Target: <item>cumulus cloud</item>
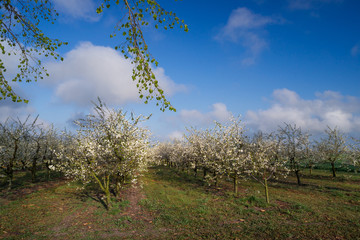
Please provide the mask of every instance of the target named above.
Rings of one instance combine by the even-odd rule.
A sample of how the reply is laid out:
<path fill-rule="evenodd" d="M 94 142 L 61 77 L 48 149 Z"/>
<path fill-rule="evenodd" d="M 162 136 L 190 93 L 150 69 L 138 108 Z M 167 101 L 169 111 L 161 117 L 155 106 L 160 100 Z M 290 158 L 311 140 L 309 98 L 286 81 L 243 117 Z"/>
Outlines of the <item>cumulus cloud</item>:
<path fill-rule="evenodd" d="M 163 140 L 169 140 L 181 139 L 186 131 L 186 127 L 191 127 L 204 128 L 208 127 L 216 121 L 224 123 L 228 122 L 233 115 L 227 108 L 227 106 L 223 103 L 214 103 L 208 111 L 201 111 L 194 109 L 190 110 L 186 109 L 181 110 L 171 116 L 168 116 L 164 118 L 160 118 L 158 122 L 162 122 L 162 129 L 161 127 L 162 136 L 166 137 L 159 137 Z"/>
<path fill-rule="evenodd" d="M 308 10 L 319 7 L 320 6 L 324 4 L 333 3 L 339 3 L 343 1 L 344 0 L 288 0 L 288 7 L 293 10 Z"/>
<path fill-rule="evenodd" d="M 134 102 L 139 101 L 139 97 L 138 90 L 135 83 L 131 79 L 133 65 L 116 51 L 110 47 L 96 46 L 88 42 L 83 42 L 76 48 L 65 55 L 63 62 L 55 62 L 49 63 L 45 66 L 49 70 L 50 77 L 46 82 L 55 86 L 55 94 L 65 102 L 70 102 L 85 106 L 99 97 L 109 104 L 123 104 L 129 102 Z M 160 84 L 166 95 L 171 96 L 176 92 L 186 90 L 185 86 L 174 83 L 165 73 L 164 69 L 160 68 L 155 68 L 154 72 Z"/>
<path fill-rule="evenodd" d="M 11 119 L 15 120 L 19 120 L 24 123 L 27 118 L 27 123 L 30 124 L 34 121 L 36 117 L 37 119 L 36 124 L 42 127 L 43 128 L 49 128 L 51 124 L 40 117 L 38 117 L 38 115 L 36 111 L 31 105 L 23 103 L 15 103 L 8 99 L 5 99 L 0 101 L 0 123 L 4 123 L 8 120 L 11 121 Z"/>
<path fill-rule="evenodd" d="M 249 65 L 254 64 L 257 57 L 263 51 L 268 47 L 268 43 L 262 36 L 264 32 L 264 28 L 268 25 L 275 24 L 280 24 L 285 23 L 283 19 L 279 18 L 264 16 L 252 12 L 244 7 L 233 10 L 229 17 L 227 24 L 222 28 L 220 32 L 215 38 L 216 40 L 221 41 L 225 40 L 230 41 L 241 44 L 247 51 L 247 57 L 241 62 L 245 65 Z"/>
<path fill-rule="evenodd" d="M 2 42 L 1 44 L 4 48 L 6 53 L 5 54 L 1 54 L 1 58 L 2 62 L 3 63 L 6 70 L 6 72 L 3 72 L 3 73 L 5 77 L 9 82 L 10 84 L 10 80 L 15 77 L 18 72 L 19 72 L 18 67 L 20 61 L 19 60 L 19 51 L 20 51 L 18 47 L 13 47 L 9 46 L 7 42 Z M 9 53 L 10 55 L 7 54 Z"/>
<path fill-rule="evenodd" d="M 54 0 L 54 5 L 56 10 L 62 15 L 73 18 L 74 19 L 82 19 L 89 22 L 95 22 L 99 20 L 100 19 L 100 15 L 96 13 L 96 7 L 101 4 L 97 1 L 95 4 L 94 0 Z"/>
<path fill-rule="evenodd" d="M 272 103 L 270 108 L 265 110 L 252 111 L 248 111 L 245 118 L 246 122 L 250 127 L 264 131 L 273 131 L 285 122 L 287 123 L 294 124 L 312 132 L 321 132 L 328 126 L 333 127 L 338 126 L 343 132 L 348 132 L 359 131 L 360 123 L 360 99 L 352 96 L 344 96 L 337 92 L 330 91 L 326 91 L 322 93 L 317 93 L 315 99 L 309 100 L 302 99 L 296 92 L 286 89 L 278 89 L 273 92 L 272 99 Z"/>
<path fill-rule="evenodd" d="M 86 118 L 86 114 L 83 112 L 77 112 L 73 113 L 71 117 L 66 121 L 67 126 L 71 126 L 70 127 L 75 129 L 79 127 L 74 123 L 74 122 L 80 119 L 84 119 Z"/>
<path fill-rule="evenodd" d="M 206 125 L 211 123 L 216 120 L 216 121 L 220 121 L 223 122 L 229 120 L 229 119 L 232 115 L 232 114 L 227 108 L 225 104 L 221 103 L 216 103 L 212 105 L 212 107 L 211 111 L 207 112 L 204 113 L 197 110 L 181 110 L 178 116 L 178 120 L 179 119 L 184 123 L 193 126 Z"/>
<path fill-rule="evenodd" d="M 22 103 L 15 103 L 8 99 L 6 99 L 0 101 L 0 122 L 4 122 L 9 118 L 13 118 L 15 119 L 20 118 L 21 120 L 25 119 L 28 115 L 34 114 L 35 111 L 30 105 Z"/>

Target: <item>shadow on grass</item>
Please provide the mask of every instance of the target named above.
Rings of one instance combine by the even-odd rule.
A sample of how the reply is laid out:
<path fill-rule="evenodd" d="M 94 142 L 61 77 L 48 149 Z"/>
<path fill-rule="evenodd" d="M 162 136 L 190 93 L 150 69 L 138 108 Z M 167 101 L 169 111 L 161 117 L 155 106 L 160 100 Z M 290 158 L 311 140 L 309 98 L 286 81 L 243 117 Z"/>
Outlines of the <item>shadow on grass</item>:
<path fill-rule="evenodd" d="M 15 189 L 19 188 L 30 187 L 37 183 L 42 183 L 47 182 L 58 181 L 59 179 L 63 180 L 63 174 L 59 172 L 51 172 L 50 178 L 49 179 L 47 171 L 43 170 L 39 170 L 37 173 L 36 181 L 32 183 L 32 179 L 31 172 L 27 170 L 20 170 L 14 172 L 14 176 L 11 189 Z M 0 183 L 0 191 L 8 188 L 8 182 L 6 178 L 3 178 L 1 182 Z"/>
<path fill-rule="evenodd" d="M 295 182 L 291 182 L 283 180 L 275 179 L 273 179 L 269 182 L 275 183 L 279 183 L 277 184 L 272 184 L 271 187 L 278 188 L 289 188 L 289 186 L 293 188 L 302 189 L 300 188 L 315 190 L 323 192 L 339 191 L 346 192 L 360 192 L 360 189 L 358 190 L 342 188 L 333 186 L 320 185 L 305 183 L 301 183 L 303 184 L 299 185 Z"/>
<path fill-rule="evenodd" d="M 102 195 L 99 193 L 89 192 L 85 191 L 87 192 L 83 192 L 75 193 L 75 194 L 81 201 L 85 202 L 89 199 L 91 199 L 91 200 L 101 204 L 106 210 L 110 210 L 109 209 L 105 202 L 102 198 Z"/>
<path fill-rule="evenodd" d="M 75 191 L 71 192 L 71 195 L 75 198 L 83 202 L 87 202 L 88 200 L 93 201 L 99 203 L 107 210 L 109 209 L 107 205 L 103 199 L 104 196 L 98 188 L 96 184 L 92 183 L 90 183 L 84 186 L 81 182 L 75 182 L 76 185 L 81 186 L 79 190 L 78 188 L 77 191 Z"/>
<path fill-rule="evenodd" d="M 232 193 L 233 189 L 232 181 L 228 181 L 224 178 L 219 178 L 218 186 L 213 185 L 208 185 L 206 181 L 203 180 L 203 171 L 199 170 L 196 176 L 194 171 L 182 171 L 179 169 L 172 168 L 165 166 L 154 166 L 149 168 L 152 175 L 152 179 L 156 181 L 164 181 L 168 182 L 173 186 L 178 186 L 182 188 L 185 185 L 192 187 L 190 188 L 195 188 L 204 192 L 205 193 L 210 193 L 215 195 L 222 196 L 228 195 L 229 192 Z M 240 187 L 239 185 L 239 191 L 241 191 Z"/>
<path fill-rule="evenodd" d="M 82 187 L 82 189 L 81 190 L 72 192 L 72 195 L 76 198 L 83 202 L 85 202 L 89 200 L 99 203 L 107 210 L 109 210 L 109 208 L 104 200 L 105 195 L 104 194 L 99 188 L 97 184 L 92 182 L 89 183 L 84 186 L 81 182 L 80 182 L 75 183 Z M 112 193 L 111 199 L 112 205 L 117 205 L 121 202 L 125 201 L 121 200 L 119 196 L 116 196 L 115 192 L 112 188 L 111 191 L 111 195 Z M 126 188 L 131 186 L 131 184 L 127 184 L 128 185 L 125 185 L 123 190 L 124 192 Z"/>
<path fill-rule="evenodd" d="M 187 172 L 172 168 L 171 168 L 164 166 L 156 166 L 148 168 L 150 169 L 155 173 L 153 174 L 156 179 L 154 180 L 162 180 L 174 182 L 187 183 L 202 185 L 203 185 L 203 182 L 200 177 L 201 175 L 199 171 L 198 176 L 199 177 L 194 177 L 194 172 Z"/>
<path fill-rule="evenodd" d="M 25 171 L 16 171 L 14 174 L 14 178 L 12 184 L 12 188 L 8 190 L 8 182 L 4 181 L 0 182 L 0 197 L 10 200 L 14 200 L 42 189 L 46 189 L 62 183 L 64 183 L 65 179 L 61 173 L 56 172 L 52 173 L 51 178 L 49 179 L 46 171 L 39 171 L 37 175 L 37 182 L 32 182 L 31 172 Z"/>

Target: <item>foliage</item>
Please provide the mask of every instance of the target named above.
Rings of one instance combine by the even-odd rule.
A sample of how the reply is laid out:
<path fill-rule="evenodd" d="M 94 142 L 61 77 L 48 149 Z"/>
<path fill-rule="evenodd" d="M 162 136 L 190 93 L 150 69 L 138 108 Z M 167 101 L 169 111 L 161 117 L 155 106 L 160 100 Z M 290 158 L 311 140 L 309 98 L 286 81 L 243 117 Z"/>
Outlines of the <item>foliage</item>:
<path fill-rule="evenodd" d="M 42 56 L 46 57 L 50 56 L 56 59 L 62 59 L 56 51 L 61 45 L 66 44 L 57 39 L 51 39 L 38 27 L 45 21 L 53 23 L 57 14 L 52 5 L 52 1 L 44 0 L 3 0 L 0 4 L 0 12 L 1 16 L 0 23 L 0 47 L 2 55 L 0 59 L 0 100 L 7 98 L 11 98 L 13 102 L 29 101 L 17 95 L 11 86 L 9 81 L 18 82 L 29 82 L 41 79 L 48 74 L 42 64 Z M 9 66 L 6 58 L 11 56 L 18 57 L 18 71 L 12 79 L 7 79 L 5 72 Z"/>
<path fill-rule="evenodd" d="M 5 0 L 0 3 L 0 12 L 1 16 L 0 25 L 0 46 L 3 56 L 0 60 L 0 100 L 10 97 L 14 102 L 29 101 L 17 95 L 5 75 L 8 60 L 4 56 L 18 55 L 18 72 L 12 81 L 17 82 L 29 82 L 34 80 L 41 79 L 48 74 L 42 65 L 41 56 L 51 56 L 55 58 L 63 60 L 56 51 L 62 44 L 68 44 L 59 40 L 49 38 L 40 28 L 40 24 L 47 21 L 53 23 L 58 14 L 53 7 L 52 1 L 46 0 Z M 152 69 L 154 66 L 158 66 L 158 62 L 151 54 L 143 33 L 143 27 L 153 23 L 155 28 L 172 29 L 178 24 L 186 33 L 189 30 L 187 25 L 174 12 L 165 10 L 157 1 L 151 0 L 138 0 L 134 1 L 124 0 L 104 0 L 102 4 L 96 9 L 97 13 L 101 13 L 106 8 L 110 8 L 111 5 L 119 5 L 127 11 L 119 11 L 123 14 L 110 37 L 113 38 L 119 35 L 121 43 L 116 45 L 115 49 L 120 51 L 126 58 L 130 58 L 133 65 L 133 71 L 132 78 L 136 83 L 139 93 L 139 97 L 145 99 L 144 102 L 147 103 L 154 98 L 157 100 L 156 105 L 161 105 L 160 108 L 163 111 L 168 108 L 169 110 L 176 111 L 167 99 Z"/>
<path fill-rule="evenodd" d="M 172 111 L 176 111 L 175 109 L 166 98 L 165 94 L 152 70 L 153 65 L 158 66 L 158 62 L 156 60 L 151 54 L 142 30 L 143 27 L 149 25 L 150 21 L 153 20 L 154 26 L 157 30 L 161 26 L 164 30 L 171 29 L 178 25 L 186 32 L 188 32 L 188 26 L 172 11 L 166 11 L 156 0 L 137 0 L 133 1 L 127 0 L 105 0 L 97 10 L 98 13 L 102 13 L 105 8 L 109 8 L 113 4 L 125 6 L 126 12 L 121 18 L 115 29 L 114 33 L 110 35 L 111 38 L 116 37 L 118 33 L 122 40 L 121 44 L 117 45 L 114 49 L 119 49 L 126 58 L 131 58 L 131 61 L 134 65 L 132 79 L 138 83 L 136 85 L 139 91 L 140 98 L 145 98 L 145 103 L 154 98 L 158 101 L 157 104 L 161 103 L 161 110 L 163 111 L 167 108 Z"/>

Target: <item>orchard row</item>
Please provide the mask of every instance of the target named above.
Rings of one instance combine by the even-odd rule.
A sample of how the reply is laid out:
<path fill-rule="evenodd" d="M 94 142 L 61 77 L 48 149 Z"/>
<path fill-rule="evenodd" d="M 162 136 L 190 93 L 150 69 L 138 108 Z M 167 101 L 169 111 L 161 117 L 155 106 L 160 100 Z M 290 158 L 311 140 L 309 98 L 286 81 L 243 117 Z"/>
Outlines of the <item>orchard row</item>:
<path fill-rule="evenodd" d="M 345 135 L 338 129 L 328 127 L 325 131 L 325 136 L 317 141 L 310 139 L 310 135 L 295 125 L 285 123 L 276 132 L 268 133 L 259 132 L 250 136 L 246 135 L 242 124 L 239 118 L 234 118 L 226 124 L 215 123 L 213 127 L 203 130 L 193 128 L 189 129 L 183 140 L 170 143 L 162 143 L 157 146 L 155 155 L 158 163 L 177 167 L 184 170 L 193 170 L 195 174 L 201 169 L 204 175 L 204 180 L 210 185 L 217 185 L 220 178 L 224 177 L 233 179 L 234 193 L 238 194 L 238 185 L 239 179 L 255 179 L 264 186 L 266 199 L 269 204 L 268 182 L 271 178 L 286 177 L 290 172 L 297 176 L 297 184 L 301 185 L 301 171 L 306 168 L 312 169 L 317 163 L 327 163 L 331 166 L 333 177 L 336 177 L 336 162 L 346 163 L 356 169 L 360 163 L 360 140 L 353 138 L 346 140 Z"/>
<path fill-rule="evenodd" d="M 11 188 L 15 170 L 30 170 L 35 182 L 38 169 L 47 169 L 49 178 L 52 171 L 60 172 L 68 178 L 81 181 L 85 184 L 94 181 L 104 193 L 104 200 L 108 208 L 111 207 L 111 192 L 118 195 L 124 181 L 135 181 L 140 172 L 146 169 L 146 164 L 149 157 L 149 130 L 139 127 L 139 123 L 147 118 L 140 116 L 128 115 L 121 110 L 108 109 L 100 100 L 94 107 L 94 113 L 74 122 L 78 127 L 76 133 L 64 131 L 59 133 L 51 127 L 44 127 L 35 121 L 29 121 L 29 118 L 24 121 L 10 119 L 0 126 L 0 167 L 2 175 L 8 183 L 8 188 Z"/>
<path fill-rule="evenodd" d="M 339 161 L 343 162 L 347 161 L 352 167 L 359 167 L 360 161 L 360 141 L 353 138 L 349 139 L 336 128 L 326 128 L 324 137 L 317 141 L 311 140 L 310 135 L 295 125 L 289 124 L 279 127 L 278 131 L 270 133 L 259 132 L 251 136 L 247 135 L 239 118 L 233 118 L 226 124 L 215 122 L 213 127 L 203 130 L 189 128 L 183 139 L 165 143 L 150 144 L 150 132 L 140 126 L 142 121 L 146 121 L 147 117 L 130 115 L 121 110 L 108 109 L 100 100 L 94 107 L 94 114 L 87 115 L 84 119 L 79 119 L 75 123 L 78 127 L 75 134 L 64 130 L 60 133 L 52 127 L 46 127 L 37 123 L 37 119 L 30 121 L 29 117 L 23 121 L 11 119 L 0 125 L 0 177 L 8 182 L 8 189 L 12 187 L 14 172 L 18 170 L 31 171 L 32 180 L 36 182 L 39 169 L 46 169 L 49 179 L 52 172 L 56 171 L 73 180 L 79 180 L 86 184 L 91 182 L 96 183 L 103 192 L 106 205 L 111 208 L 111 193 L 118 195 L 125 181 L 135 181 L 141 172 L 150 164 L 164 164 L 177 167 L 185 170 L 193 170 L 195 174 L 202 169 L 206 183 L 217 185 L 221 178 L 229 178 L 233 179 L 235 194 L 238 190 L 238 183 L 240 179 L 255 179 L 264 185 L 266 198 L 269 203 L 268 182 L 271 178 L 287 175 L 291 172 L 295 174 L 299 185 L 301 185 L 301 171 L 306 167 L 312 169 L 318 162 L 325 162 L 331 165 L 333 176 L 336 176 L 335 164 Z"/>

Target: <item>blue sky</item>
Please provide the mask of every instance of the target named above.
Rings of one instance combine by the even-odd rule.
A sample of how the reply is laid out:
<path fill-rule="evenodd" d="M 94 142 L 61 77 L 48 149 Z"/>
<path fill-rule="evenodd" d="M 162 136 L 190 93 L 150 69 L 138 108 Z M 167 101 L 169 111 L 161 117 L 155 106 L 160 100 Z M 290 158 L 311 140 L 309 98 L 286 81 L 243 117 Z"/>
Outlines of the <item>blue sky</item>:
<path fill-rule="evenodd" d="M 138 98 L 136 89 L 130 79 L 131 65 L 113 48 L 121 39 L 109 39 L 115 25 L 122 15 L 122 11 L 115 4 L 100 15 L 94 12 L 101 1 L 95 0 L 60 0 L 53 0 L 60 15 L 55 25 L 42 25 L 48 35 L 67 41 L 69 45 L 58 49 L 64 58 L 64 62 L 56 62 L 44 58 L 44 63 L 50 74 L 50 78 L 40 82 L 17 86 L 18 92 L 31 99 L 29 104 L 13 104 L 7 101 L 0 102 L 0 122 L 10 116 L 40 115 L 40 119 L 45 123 L 54 123 L 57 128 L 70 128 L 72 120 L 87 114 L 91 111 L 91 102 L 99 96 L 110 106 L 145 115 L 154 114 L 147 124 L 157 138 L 164 139 L 179 136 L 185 131 L 185 126 L 208 127 L 214 120 L 225 121 L 231 115 L 241 115 L 248 129 L 271 131 L 284 122 L 293 123 L 315 134 L 324 130 L 327 125 L 339 127 L 348 134 L 360 134 L 360 2 L 356 0 L 227 0 L 222 2 L 205 0 L 159 1 L 166 10 L 173 11 L 189 25 L 189 33 L 184 33 L 181 29 L 156 31 L 152 26 L 143 29 L 151 52 L 160 64 L 155 71 L 156 75 L 177 112 L 161 112 L 153 101 L 145 105 Z"/>

